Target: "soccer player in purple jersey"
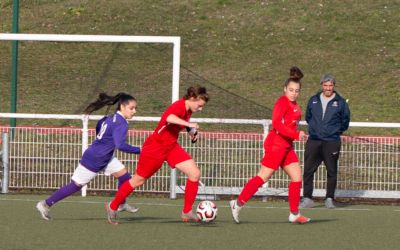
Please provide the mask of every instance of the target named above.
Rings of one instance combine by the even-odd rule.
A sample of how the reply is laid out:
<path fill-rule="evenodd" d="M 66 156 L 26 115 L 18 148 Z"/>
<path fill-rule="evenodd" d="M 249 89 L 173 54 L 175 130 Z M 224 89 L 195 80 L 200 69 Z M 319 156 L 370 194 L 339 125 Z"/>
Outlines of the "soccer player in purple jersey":
<path fill-rule="evenodd" d="M 136 114 L 137 100 L 132 96 L 124 93 L 120 93 L 114 96 L 109 96 L 105 93 L 101 93 L 96 101 L 92 102 L 84 111 L 85 114 L 90 114 L 95 111 L 100 109 L 105 106 L 112 106 L 117 104 L 117 109 L 115 113 L 111 115 L 103 117 L 97 124 L 96 129 L 96 139 L 92 144 L 84 153 L 78 166 L 71 177 L 72 181 L 55 192 L 45 200 L 39 201 L 36 207 L 43 219 L 47 220 L 51 219 L 49 211 L 54 204 L 78 191 L 85 185 L 95 178 L 100 171 L 104 171 L 105 175 L 112 175 L 118 178 L 118 188 L 131 177 L 124 165 L 114 156 L 114 150 L 117 149 L 124 152 L 132 154 L 139 154 L 142 149 L 130 145 L 126 143 L 126 139 L 128 128 L 128 123 L 127 119 L 131 119 Z M 124 202 L 118 208 L 119 211 L 126 211 L 134 213 L 139 209 Z"/>

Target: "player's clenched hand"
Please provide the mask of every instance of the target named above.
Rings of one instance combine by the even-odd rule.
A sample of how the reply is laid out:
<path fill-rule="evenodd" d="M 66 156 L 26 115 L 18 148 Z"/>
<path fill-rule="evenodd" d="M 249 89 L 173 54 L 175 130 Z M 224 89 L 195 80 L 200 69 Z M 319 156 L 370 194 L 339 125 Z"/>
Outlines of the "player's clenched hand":
<path fill-rule="evenodd" d="M 195 143 L 197 141 L 198 137 L 198 129 L 199 127 L 197 123 L 188 123 L 194 126 L 192 127 L 187 127 L 187 131 L 191 138 L 192 143 Z"/>
<path fill-rule="evenodd" d="M 305 132 L 303 131 L 299 131 L 299 140 L 303 140 L 306 139 L 307 136 Z"/>

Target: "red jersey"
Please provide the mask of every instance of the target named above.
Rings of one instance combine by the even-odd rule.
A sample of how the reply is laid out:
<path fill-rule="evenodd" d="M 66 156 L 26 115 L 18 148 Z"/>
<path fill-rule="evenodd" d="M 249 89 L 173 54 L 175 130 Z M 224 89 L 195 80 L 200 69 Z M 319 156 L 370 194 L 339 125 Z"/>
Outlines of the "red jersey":
<path fill-rule="evenodd" d="M 295 101 L 293 102 L 289 100 L 286 96 L 281 96 L 276 102 L 273 109 L 272 116 L 272 128 L 266 139 L 266 144 L 270 146 L 275 145 L 283 146 L 287 147 L 291 147 L 293 141 L 299 138 L 299 131 L 297 131 L 298 124 L 301 118 L 301 112 L 300 108 Z"/>
<path fill-rule="evenodd" d="M 184 98 L 175 102 L 168 107 L 164 112 L 158 124 L 158 125 L 153 134 L 154 138 L 160 143 L 165 144 L 171 144 L 176 143 L 179 135 L 180 131 L 186 127 L 181 125 L 173 124 L 167 122 L 167 117 L 172 114 L 186 121 L 190 119 L 192 112 L 191 110 L 186 110 L 185 102 Z"/>

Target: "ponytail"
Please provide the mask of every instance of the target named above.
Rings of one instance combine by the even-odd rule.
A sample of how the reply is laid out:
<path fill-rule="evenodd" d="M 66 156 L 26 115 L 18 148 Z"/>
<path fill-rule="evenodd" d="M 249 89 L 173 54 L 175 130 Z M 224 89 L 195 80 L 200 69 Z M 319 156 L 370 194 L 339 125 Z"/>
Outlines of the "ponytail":
<path fill-rule="evenodd" d="M 118 103 L 117 111 L 121 109 L 121 105 L 125 105 L 131 101 L 136 101 L 136 99 L 132 96 L 128 94 L 121 92 L 114 96 L 110 96 L 105 93 L 100 93 L 97 99 L 93 102 L 88 105 L 83 112 L 88 115 L 95 111 L 100 109 L 104 107 L 105 106 L 109 106 L 109 108 L 114 105 Z"/>

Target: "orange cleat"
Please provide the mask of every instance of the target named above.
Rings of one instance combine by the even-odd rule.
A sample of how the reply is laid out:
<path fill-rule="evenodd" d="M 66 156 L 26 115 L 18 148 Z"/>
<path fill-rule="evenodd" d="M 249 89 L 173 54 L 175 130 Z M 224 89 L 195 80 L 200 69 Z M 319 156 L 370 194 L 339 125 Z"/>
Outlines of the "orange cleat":
<path fill-rule="evenodd" d="M 311 219 L 304 216 L 299 213 L 300 214 L 295 215 L 291 213 L 290 212 L 289 218 L 289 222 L 294 223 L 305 224 L 311 221 Z"/>
<path fill-rule="evenodd" d="M 201 220 L 198 217 L 193 211 L 189 211 L 188 213 L 183 213 L 182 211 L 181 218 L 183 222 L 186 222 L 192 221 L 194 222 L 198 222 Z"/>

